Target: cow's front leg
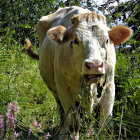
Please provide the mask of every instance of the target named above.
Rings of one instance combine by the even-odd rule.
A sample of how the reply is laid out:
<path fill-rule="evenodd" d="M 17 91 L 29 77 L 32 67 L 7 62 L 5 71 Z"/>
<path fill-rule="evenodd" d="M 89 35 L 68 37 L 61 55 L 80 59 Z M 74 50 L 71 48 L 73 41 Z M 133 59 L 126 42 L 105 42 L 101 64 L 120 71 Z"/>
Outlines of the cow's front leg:
<path fill-rule="evenodd" d="M 67 113 L 66 118 L 67 122 L 67 126 L 70 133 L 70 138 L 73 139 L 77 139 L 78 140 L 79 138 L 79 133 L 80 123 L 80 119 L 78 114 L 78 110 L 73 108 L 70 108 L 68 112 Z"/>
<path fill-rule="evenodd" d="M 115 93 L 115 87 L 114 82 L 109 82 L 111 83 L 107 83 L 104 95 L 103 96 L 100 103 L 100 110 L 101 118 L 99 124 L 99 125 L 101 129 L 108 124 L 108 120 L 107 122 L 108 116 L 112 116 L 113 107 L 114 103 Z"/>
<path fill-rule="evenodd" d="M 58 129 L 57 130 L 55 137 L 58 137 L 58 139 L 63 139 L 61 138 L 65 135 L 67 135 L 66 123 L 65 114 L 64 110 L 61 103 L 59 99 L 56 98 L 57 106 L 60 118 L 60 125 Z"/>

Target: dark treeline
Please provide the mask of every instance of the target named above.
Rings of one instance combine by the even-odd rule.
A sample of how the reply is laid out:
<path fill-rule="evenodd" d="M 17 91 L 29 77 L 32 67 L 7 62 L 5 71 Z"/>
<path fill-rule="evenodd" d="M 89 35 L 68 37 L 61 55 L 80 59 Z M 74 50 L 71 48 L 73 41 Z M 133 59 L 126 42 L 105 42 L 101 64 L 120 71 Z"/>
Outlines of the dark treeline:
<path fill-rule="evenodd" d="M 139 46 L 140 30 L 139 30 L 140 8 L 140 4 L 139 0 L 129 1 L 125 3 L 119 3 L 117 7 L 114 7 L 113 4 L 116 0 L 109 0 L 105 3 L 101 5 L 97 5 L 94 1 L 89 0 L 85 1 L 79 0 L 81 1 L 74 0 L 70 1 L 68 0 L 64 2 L 61 0 L 47 0 L 49 1 L 42 0 L 36 1 L 38 0 L 29 0 L 31 1 L 25 0 L 1 0 L 0 3 L 0 30 L 1 40 L 3 40 L 7 39 L 9 35 L 12 36 L 11 40 L 20 42 L 18 43 L 24 44 L 25 39 L 26 37 L 30 37 L 31 41 L 33 40 L 33 42 L 37 42 L 37 36 L 35 30 L 35 26 L 41 16 L 47 15 L 55 11 L 60 7 L 69 6 L 75 5 L 84 6 L 91 10 L 96 10 L 102 11 L 103 14 L 107 17 L 107 21 L 110 26 L 114 24 L 118 24 L 123 23 L 132 28 L 134 32 L 133 38 L 129 41 L 129 43 L 132 47 L 136 47 Z M 116 1 L 119 2 L 118 0 Z"/>

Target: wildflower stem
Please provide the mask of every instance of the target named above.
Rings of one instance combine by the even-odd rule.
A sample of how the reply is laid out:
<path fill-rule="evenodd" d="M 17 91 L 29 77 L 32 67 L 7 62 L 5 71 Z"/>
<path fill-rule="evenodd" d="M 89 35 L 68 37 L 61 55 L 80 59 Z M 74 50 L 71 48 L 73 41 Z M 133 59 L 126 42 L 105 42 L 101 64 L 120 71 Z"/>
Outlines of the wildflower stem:
<path fill-rule="evenodd" d="M 122 123 L 123 114 L 124 106 L 122 109 L 122 113 L 120 122 L 119 131 L 119 135 L 118 140 L 120 140 L 121 135 L 121 131 Z"/>

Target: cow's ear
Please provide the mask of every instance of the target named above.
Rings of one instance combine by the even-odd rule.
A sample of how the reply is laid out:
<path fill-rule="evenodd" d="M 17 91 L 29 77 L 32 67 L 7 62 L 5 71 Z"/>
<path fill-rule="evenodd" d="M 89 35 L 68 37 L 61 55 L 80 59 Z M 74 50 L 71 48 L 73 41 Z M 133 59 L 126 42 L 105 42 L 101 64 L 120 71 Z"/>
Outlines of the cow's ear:
<path fill-rule="evenodd" d="M 67 28 L 64 27 L 60 25 L 57 26 L 52 28 L 48 31 L 48 35 L 50 39 L 56 41 L 58 43 L 62 43 L 68 40 L 70 32 L 68 32 Z"/>
<path fill-rule="evenodd" d="M 109 31 L 109 36 L 111 40 L 114 44 L 115 45 L 119 45 L 123 43 L 130 38 L 132 34 L 132 30 L 129 28 L 125 26 L 121 25 L 118 25 L 116 26 Z"/>

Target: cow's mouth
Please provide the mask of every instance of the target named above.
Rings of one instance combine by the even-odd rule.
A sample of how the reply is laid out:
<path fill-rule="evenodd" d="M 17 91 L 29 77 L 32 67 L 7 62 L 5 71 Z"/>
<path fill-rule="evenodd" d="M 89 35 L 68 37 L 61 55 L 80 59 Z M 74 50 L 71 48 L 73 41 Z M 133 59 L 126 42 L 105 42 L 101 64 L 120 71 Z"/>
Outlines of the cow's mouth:
<path fill-rule="evenodd" d="M 104 74 L 86 74 L 85 76 L 84 74 L 84 78 L 89 84 L 93 83 L 96 83 L 100 81 L 100 80 Z"/>

